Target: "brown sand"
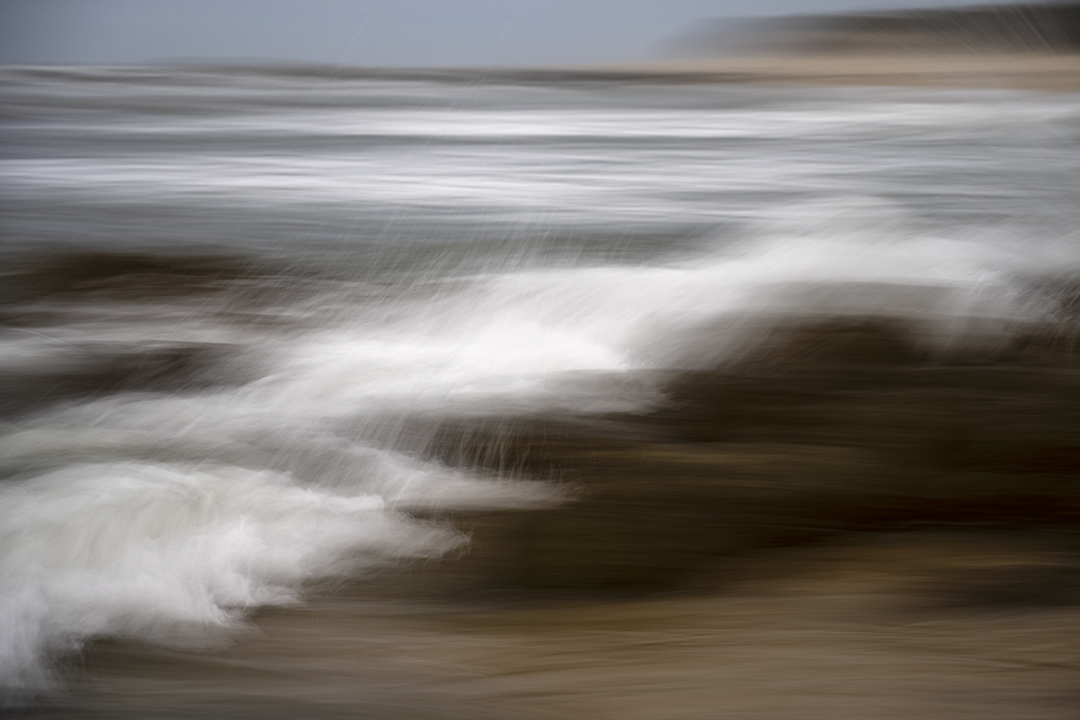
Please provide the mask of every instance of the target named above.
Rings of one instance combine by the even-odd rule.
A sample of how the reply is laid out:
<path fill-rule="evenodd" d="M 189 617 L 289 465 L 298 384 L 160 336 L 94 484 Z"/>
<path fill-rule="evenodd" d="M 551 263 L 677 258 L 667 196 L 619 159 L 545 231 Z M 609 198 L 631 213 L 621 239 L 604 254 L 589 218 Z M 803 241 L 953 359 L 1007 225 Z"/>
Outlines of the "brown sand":
<path fill-rule="evenodd" d="M 87 660 L 77 709 L 81 717 L 175 717 L 207 717 L 416 718 L 633 720 L 743 718 L 860 719 L 881 718 L 1075 719 L 1080 700 L 1080 608 L 1004 601 L 971 605 L 964 590 L 986 585 L 981 579 L 1054 566 L 1061 559 L 1030 541 L 909 535 L 807 549 L 795 556 L 758 556 L 726 594 L 656 596 L 634 600 L 588 600 L 515 604 L 409 602 L 401 598 L 328 597 L 302 609 L 265 611 L 243 642 L 215 654 L 143 652 L 131 647 L 98 648 Z M 61 717 L 75 708 L 61 704 L 42 716 Z"/>
<path fill-rule="evenodd" d="M 838 54 L 755 56 L 674 60 L 623 66 L 609 70 L 633 73 L 677 74 L 689 80 L 696 76 L 702 82 L 748 82 L 838 85 L 918 86 L 1019 89 L 1039 91 L 1080 92 L 1080 54 L 1038 54 L 970 53 L 951 55 L 934 55 L 917 53 L 860 55 Z"/>

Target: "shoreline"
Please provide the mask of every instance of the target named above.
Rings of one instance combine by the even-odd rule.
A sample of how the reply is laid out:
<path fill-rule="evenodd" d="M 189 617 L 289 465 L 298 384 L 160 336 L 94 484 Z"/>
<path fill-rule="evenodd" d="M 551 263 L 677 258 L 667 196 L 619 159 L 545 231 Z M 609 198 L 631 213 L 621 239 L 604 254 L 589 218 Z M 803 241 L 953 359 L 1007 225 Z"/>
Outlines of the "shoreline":
<path fill-rule="evenodd" d="M 962 89 L 992 88 L 1058 92 L 1080 92 L 1080 54 L 1057 54 L 1051 55 L 988 53 L 938 54 L 866 54 L 838 53 L 806 55 L 769 55 L 684 59 L 607 67 L 608 72 L 631 75 L 652 73 L 657 77 L 699 78 L 699 82 L 727 82 L 779 84 L 892 86 L 901 87 L 948 87 Z"/>
<path fill-rule="evenodd" d="M 0 66 L 0 71 L 15 75 L 68 75 L 105 70 L 219 72 L 318 79 L 415 81 L 457 84 L 501 84 L 617 83 L 690 85 L 737 84 L 836 86 L 921 87 L 963 89 L 997 89 L 1068 93 L 1080 92 L 1080 53 L 1051 55 L 990 53 L 934 54 L 867 54 L 841 53 L 805 55 L 756 55 L 676 59 L 589 66 L 479 67 L 352 67 L 290 62 L 240 63 L 158 64 L 107 66 Z"/>

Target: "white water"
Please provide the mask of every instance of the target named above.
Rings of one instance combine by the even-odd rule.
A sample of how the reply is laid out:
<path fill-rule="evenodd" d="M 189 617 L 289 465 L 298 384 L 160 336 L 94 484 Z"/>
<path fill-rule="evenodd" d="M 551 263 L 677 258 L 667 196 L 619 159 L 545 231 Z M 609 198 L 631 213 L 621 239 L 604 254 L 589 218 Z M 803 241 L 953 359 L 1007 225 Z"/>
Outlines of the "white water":
<path fill-rule="evenodd" d="M 317 271 L 273 271 L 253 279 L 219 282 L 204 292 L 131 298 L 83 287 L 77 295 L 14 299 L 17 324 L 0 333 L 0 370 L 14 378 L 75 372 L 103 349 L 227 346 L 232 354 L 210 372 L 231 381 L 205 387 L 127 390 L 64 396 L 13 416 L 0 435 L 0 465 L 9 477 L 0 488 L 0 677 L 13 695 L 47 686 L 55 658 L 98 636 L 184 644 L 212 642 L 259 605 L 298 602 L 311 582 L 357 575 L 395 561 L 437 556 L 463 542 L 456 533 L 408 516 L 411 509 L 523 505 L 553 498 L 547 487 L 448 468 L 429 456 L 430 430 L 442 419 L 643 411 L 662 400 L 647 371 L 708 366 L 731 359 L 776 319 L 871 315 L 902 319 L 929 348 L 997 341 L 1060 312 L 1053 298 L 1031 291 L 1038 279 L 1068 276 L 1080 267 L 1076 211 L 1068 183 L 1079 162 L 1071 145 L 1080 118 L 1074 97 L 833 93 L 815 99 L 794 91 L 737 89 L 569 90 L 561 88 L 464 88 L 388 83 L 329 84 L 321 101 L 300 114 L 293 106 L 310 88 L 295 80 L 271 87 L 226 76 L 259 103 L 194 95 L 194 114 L 118 77 L 96 91 L 68 81 L 12 77 L 6 90 L 18 114 L 5 131 L 25 144 L 0 160 L 4 199 L 21 246 L 119 248 L 159 254 L 194 245 Z M 270 301 L 249 302 L 221 288 L 260 290 Z M 332 146 L 305 147 L 313 136 L 333 139 Z M 80 110 L 88 95 L 100 104 L 94 112 Z M 396 108 L 365 108 L 362 98 Z"/>

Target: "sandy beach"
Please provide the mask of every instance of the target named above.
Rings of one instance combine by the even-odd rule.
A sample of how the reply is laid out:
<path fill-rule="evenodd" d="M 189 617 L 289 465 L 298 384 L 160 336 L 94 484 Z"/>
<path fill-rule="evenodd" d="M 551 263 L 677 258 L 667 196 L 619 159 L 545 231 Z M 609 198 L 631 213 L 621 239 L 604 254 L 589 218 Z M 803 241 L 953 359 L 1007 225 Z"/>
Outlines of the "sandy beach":
<path fill-rule="evenodd" d="M 829 85 L 914 86 L 953 88 L 999 88 L 1056 92 L 1080 92 L 1080 54 L 1024 54 L 990 53 L 930 54 L 910 52 L 902 54 L 873 54 L 749 55 L 741 57 L 689 58 L 602 68 L 614 73 L 637 73 L 675 76 L 683 81 Z"/>

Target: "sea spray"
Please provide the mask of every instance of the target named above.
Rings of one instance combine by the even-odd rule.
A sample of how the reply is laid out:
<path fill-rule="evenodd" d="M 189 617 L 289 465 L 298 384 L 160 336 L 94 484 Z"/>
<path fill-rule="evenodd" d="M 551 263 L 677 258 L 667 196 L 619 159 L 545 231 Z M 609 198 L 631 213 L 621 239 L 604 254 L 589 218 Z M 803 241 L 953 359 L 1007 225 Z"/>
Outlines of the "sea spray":
<path fill-rule="evenodd" d="M 194 466 L 123 462 L 75 465 L 7 485 L 2 491 L 3 516 L 0 520 L 0 545 L 6 549 L 0 569 L 3 603 L 0 672 L 11 695 L 39 689 L 51 679 L 47 661 L 95 637 L 112 636 L 191 646 L 215 640 L 214 630 L 233 628 L 249 607 L 294 603 L 304 582 L 361 572 L 389 559 L 437 555 L 461 542 L 461 537 L 448 530 L 409 520 L 374 494 L 345 495 L 299 485 L 285 474 L 210 464 Z"/>

